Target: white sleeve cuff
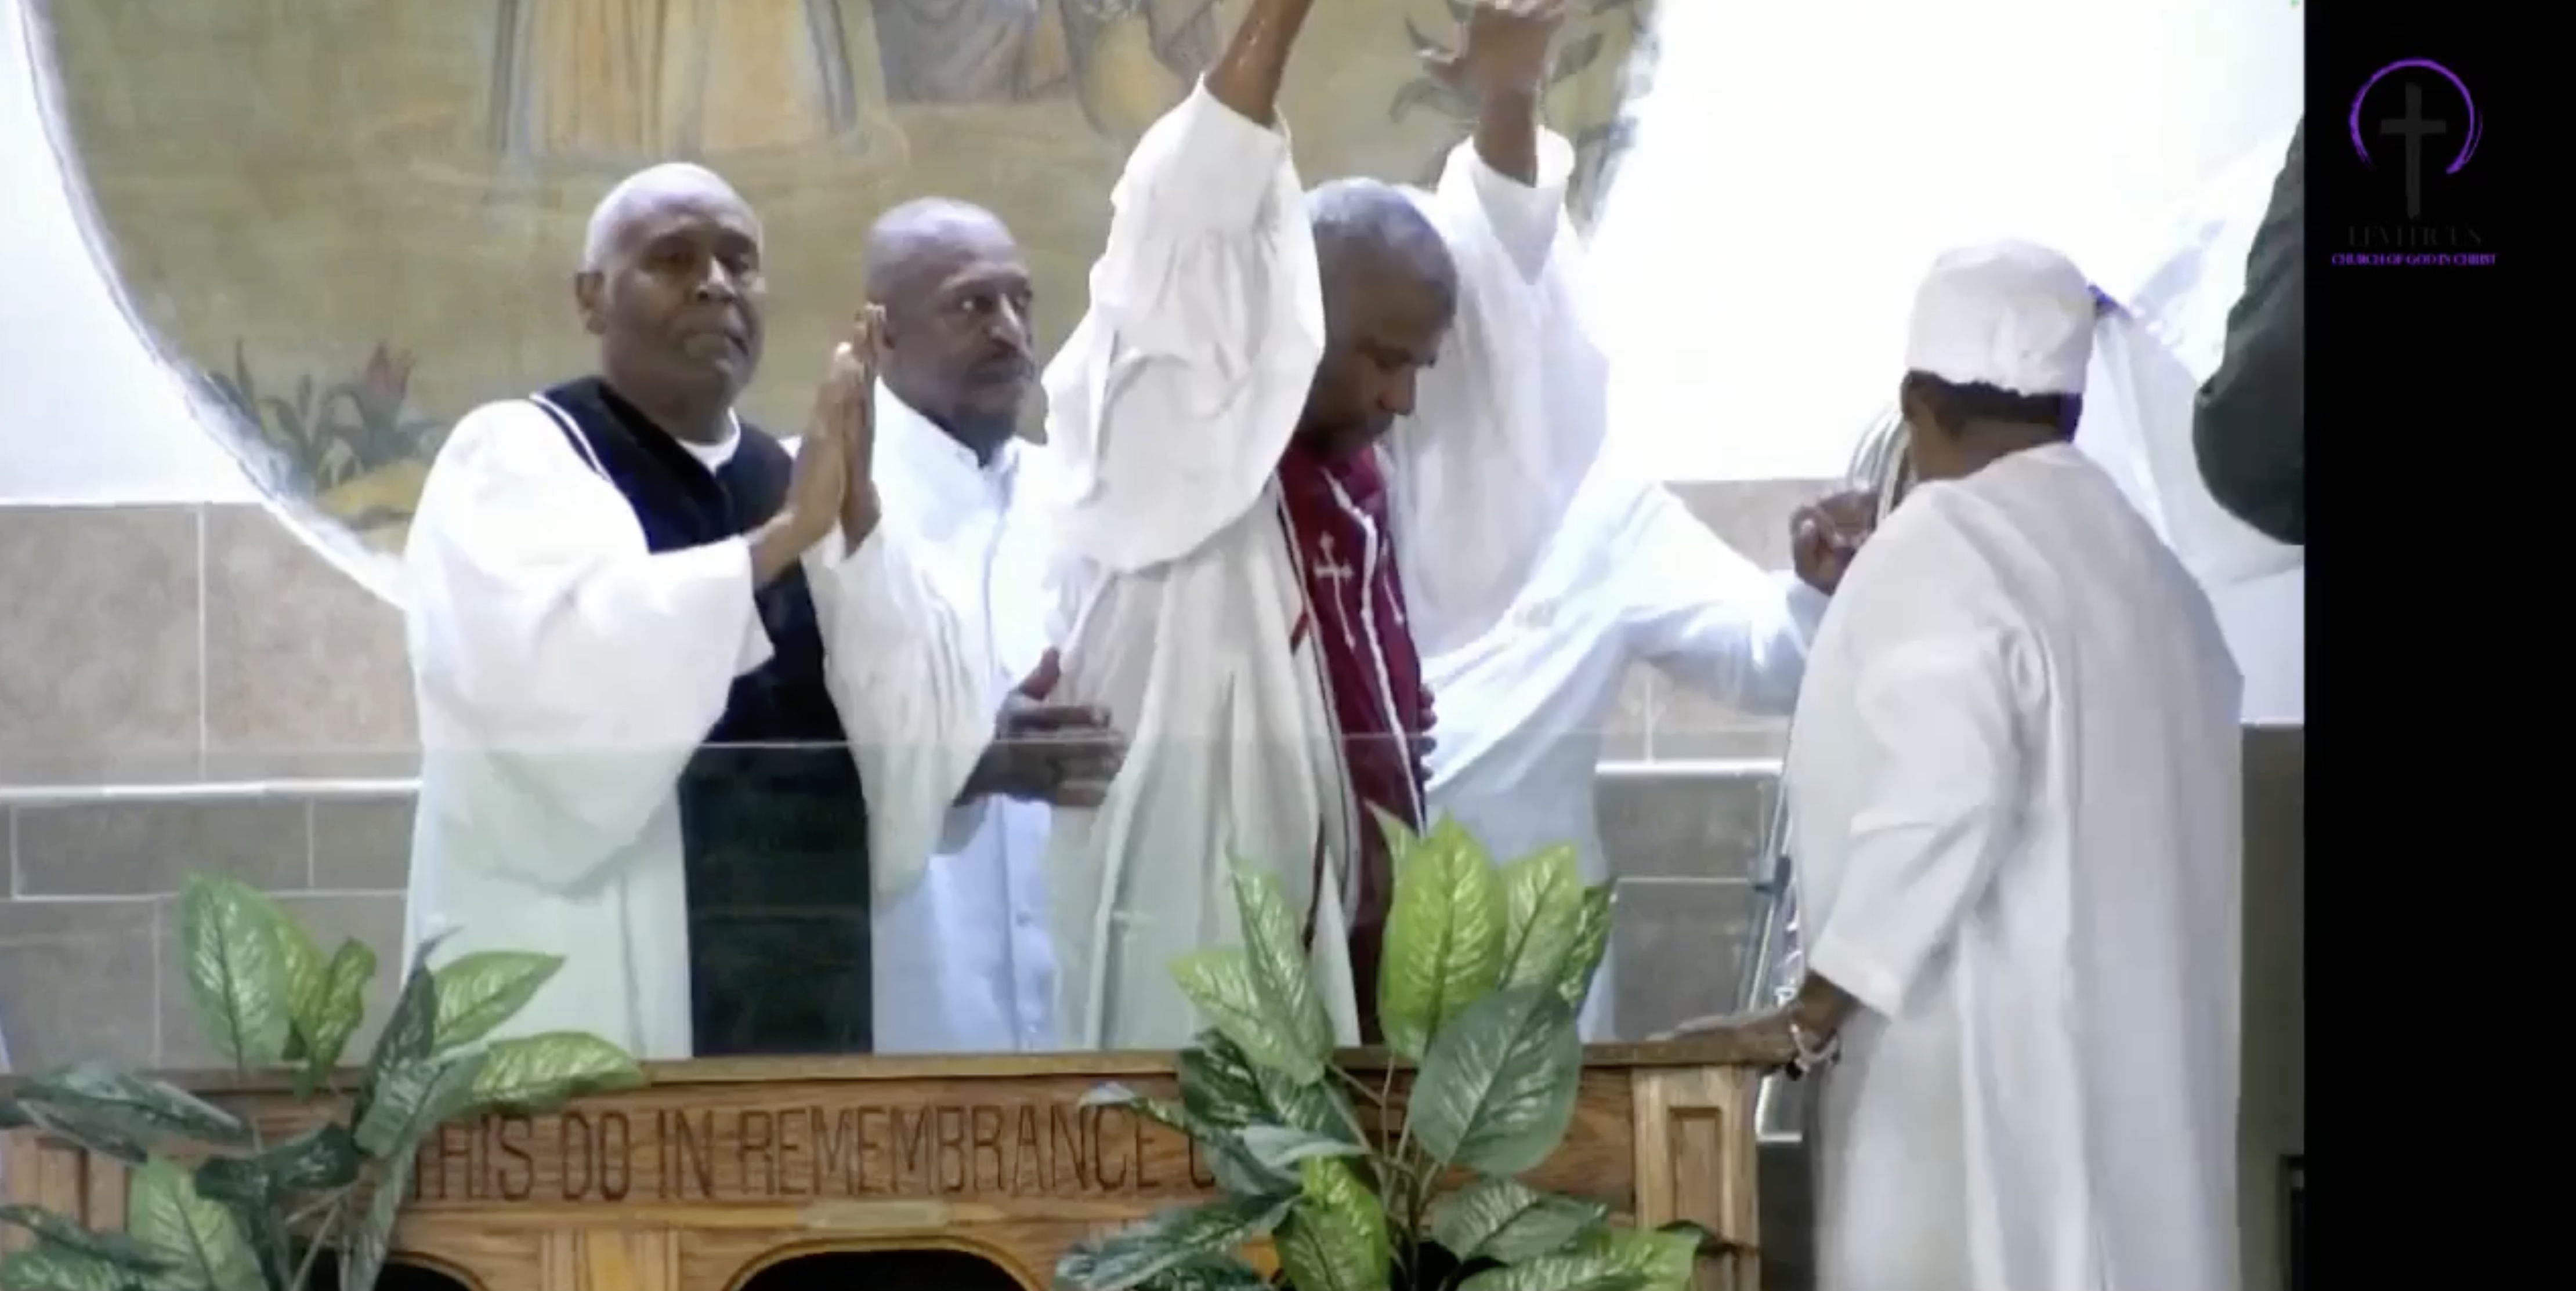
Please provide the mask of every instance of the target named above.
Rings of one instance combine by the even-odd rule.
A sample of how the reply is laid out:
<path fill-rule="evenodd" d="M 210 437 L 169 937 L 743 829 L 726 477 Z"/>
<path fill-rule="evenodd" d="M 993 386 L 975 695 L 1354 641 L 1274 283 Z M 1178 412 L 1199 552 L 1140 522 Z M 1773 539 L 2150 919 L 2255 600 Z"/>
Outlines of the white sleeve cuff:
<path fill-rule="evenodd" d="M 1806 973 L 1824 979 L 1850 995 L 1870 1011 L 1884 1018 L 1896 1018 L 1905 1002 L 1905 983 L 1891 970 L 1846 939 L 1838 938 L 1828 927 L 1802 954 Z"/>
<path fill-rule="evenodd" d="M 1774 576 L 1781 582 L 1787 611 L 1803 642 L 1812 644 L 1820 628 L 1822 620 L 1830 604 L 1830 597 L 1791 571 L 1781 571 Z"/>

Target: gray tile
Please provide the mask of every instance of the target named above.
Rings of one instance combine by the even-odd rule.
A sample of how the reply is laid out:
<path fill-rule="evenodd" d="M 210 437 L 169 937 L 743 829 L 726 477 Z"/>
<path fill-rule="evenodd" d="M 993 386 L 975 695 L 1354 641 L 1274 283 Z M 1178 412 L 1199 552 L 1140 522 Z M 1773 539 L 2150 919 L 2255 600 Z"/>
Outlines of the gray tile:
<path fill-rule="evenodd" d="M 1775 777 L 1761 773 L 1711 773 L 1650 765 L 1602 775 L 1595 783 L 1595 806 L 1612 872 L 1622 878 L 1745 878 L 1767 823 Z"/>
<path fill-rule="evenodd" d="M 1615 908 L 1612 943 L 1616 964 L 1613 980 L 1616 1035 L 1640 1040 L 1688 1020 L 1732 1010 L 1756 903 L 1746 883 L 1710 880 L 1622 880 Z"/>
<path fill-rule="evenodd" d="M 0 604 L 9 607 L 0 637 L 0 782 L 55 785 L 184 780 L 200 773 L 202 692 L 199 650 L 198 508 L 192 507 L 0 507 Z"/>
<path fill-rule="evenodd" d="M 264 889 L 301 889 L 308 884 L 310 845 L 306 803 L 299 800 L 101 801 L 15 809 L 15 896 L 122 896 L 174 893 L 189 874 L 225 874 Z"/>
<path fill-rule="evenodd" d="M 407 882 L 415 799 L 408 795 L 378 799 L 323 799 L 313 803 L 313 888 L 330 892 L 403 891 Z"/>
<path fill-rule="evenodd" d="M 159 1039 L 153 905 L 149 900 L 94 901 L 0 901 L 0 1035 L 5 1035 L 13 1069 L 23 1072 L 42 1071 L 85 1059 L 146 1068 L 157 1061 Z"/>
<path fill-rule="evenodd" d="M 326 559 L 261 506 L 208 507 L 206 522 L 205 648 L 207 772 L 214 779 L 409 776 L 417 770 L 417 741 L 399 609 Z"/>
<path fill-rule="evenodd" d="M 376 951 L 377 975 L 366 996 L 366 1019 L 349 1052 L 361 1056 L 381 1027 L 393 998 L 401 949 L 403 902 L 399 894 L 371 895 L 290 895 L 278 897 L 279 904 L 308 930 L 324 954 L 331 954 L 344 939 L 355 938 Z M 157 936 L 163 968 L 159 1025 L 164 1066 L 203 1067 L 216 1064 L 211 1047 L 206 1044 L 195 1016 L 185 973 L 185 960 L 179 949 L 179 921 L 175 901 L 157 902 Z"/>

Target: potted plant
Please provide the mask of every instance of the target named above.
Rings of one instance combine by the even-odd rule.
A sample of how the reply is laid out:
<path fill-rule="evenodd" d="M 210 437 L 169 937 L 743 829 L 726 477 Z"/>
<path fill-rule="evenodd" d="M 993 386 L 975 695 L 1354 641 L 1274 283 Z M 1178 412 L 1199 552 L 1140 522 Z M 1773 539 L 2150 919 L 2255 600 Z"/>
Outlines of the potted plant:
<path fill-rule="evenodd" d="M 336 1252 L 341 1291 L 371 1291 L 381 1273 L 421 1141 L 447 1121 L 492 1109 L 537 1110 L 582 1093 L 640 1085 L 643 1076 L 631 1056 L 603 1039 L 578 1031 L 489 1040 L 562 966 L 559 956 L 504 952 L 470 954 L 434 971 L 417 959 L 353 1089 L 339 1088 L 334 1071 L 363 1018 L 363 994 L 377 967 L 372 950 L 351 939 L 325 958 L 311 935 L 261 892 L 229 879 L 193 878 L 180 895 L 181 943 L 193 1011 L 207 1042 L 241 1073 L 287 1067 L 299 1100 L 332 1099 L 336 1114 L 308 1131 L 273 1141 L 250 1119 L 158 1079 L 89 1063 L 26 1079 L 0 1094 L 0 1128 L 32 1127 L 131 1166 L 125 1233 L 102 1233 L 36 1206 L 0 1206 L 0 1220 L 31 1231 L 35 1243 L 0 1260 L 0 1286 L 13 1291 L 304 1291 L 325 1251 Z"/>
<path fill-rule="evenodd" d="M 1326 1011 L 1308 976 L 1298 927 L 1274 876 L 1239 862 L 1230 869 L 1246 945 L 1190 955 L 1173 966 L 1178 983 L 1213 1026 L 1178 1056 L 1180 1102 L 1157 1101 L 1113 1084 L 1089 1096 L 1186 1133 L 1200 1146 L 1223 1199 L 1172 1211 L 1070 1250 L 1055 1270 L 1058 1291 L 1249 1291 L 1271 1285 L 1238 1251 L 1253 1239 L 1272 1237 L 1283 1283 L 1300 1291 L 1680 1291 L 1708 1234 L 1689 1224 L 1648 1232 L 1610 1226 L 1606 1203 L 1537 1191 L 1514 1178 L 1551 1155 L 1574 1113 L 1581 1064 L 1576 1015 L 1608 946 L 1610 885 L 1582 886 L 1573 847 L 1552 848 L 1499 868 L 1456 823 L 1443 820 L 1422 838 L 1386 819 L 1396 881 L 1383 954 L 1378 1001 L 1387 1052 L 1375 1072 L 1337 1065 Z M 1393 1077 L 1401 1064 L 1415 1067 L 1408 1096 L 1396 1097 Z"/>

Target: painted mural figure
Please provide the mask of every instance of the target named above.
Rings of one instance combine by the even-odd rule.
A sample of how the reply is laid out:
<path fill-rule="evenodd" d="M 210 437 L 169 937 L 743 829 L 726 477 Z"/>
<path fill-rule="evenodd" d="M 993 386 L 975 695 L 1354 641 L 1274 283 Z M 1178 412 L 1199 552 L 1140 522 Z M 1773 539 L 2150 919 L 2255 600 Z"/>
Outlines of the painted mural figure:
<path fill-rule="evenodd" d="M 618 162 L 789 149 L 827 143 L 855 121 L 841 6 L 833 0 L 749 4 L 738 0 L 502 0 L 501 137 L 504 153 L 530 157 Z"/>

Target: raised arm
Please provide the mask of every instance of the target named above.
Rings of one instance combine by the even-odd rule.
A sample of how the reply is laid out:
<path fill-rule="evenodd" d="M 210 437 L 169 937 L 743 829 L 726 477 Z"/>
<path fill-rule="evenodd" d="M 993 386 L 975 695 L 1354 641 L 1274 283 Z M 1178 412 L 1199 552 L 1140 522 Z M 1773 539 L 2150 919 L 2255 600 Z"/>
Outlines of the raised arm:
<path fill-rule="evenodd" d="M 1452 153 L 1437 190 L 1423 199 L 1448 241 L 1462 284 L 1458 316 L 1437 365 L 1422 375 L 1415 415 L 1385 441 L 1398 550 L 1416 637 L 1430 653 L 1456 648 L 1481 636 L 1512 604 L 1604 446 L 1608 395 L 1607 364 L 1582 313 L 1580 240 L 1563 209 L 1574 160 L 1570 144 L 1537 124 L 1537 96 L 1561 5 L 1552 0 L 1491 0 L 1470 13 L 1455 53 L 1432 56 L 1433 72 L 1479 98 L 1479 118 L 1473 137 Z"/>
<path fill-rule="evenodd" d="M 504 873 L 554 891 L 580 886 L 635 839 L 673 791 L 679 772 L 723 712 L 734 678 L 769 658 L 770 644 L 755 611 L 754 541 L 738 539 L 662 554 L 647 553 L 625 501 L 593 473 L 553 420 L 531 403 L 490 404 L 461 420 L 433 467 L 415 515 L 405 553 L 404 602 L 427 774 L 439 778 L 484 835 L 506 845 L 480 859 Z"/>
<path fill-rule="evenodd" d="M 1052 501 L 1059 541 L 1116 574 L 1183 557 L 1252 508 L 1265 489 L 1298 419 L 1323 343 L 1320 289 L 1301 188 L 1273 111 L 1286 60 L 1313 0 L 1256 0 L 1199 89 L 1145 134 L 1114 191 L 1107 247 L 1091 272 L 1089 311 L 1046 371 L 1049 441 L 1066 488 Z"/>
<path fill-rule="evenodd" d="M 1787 716 L 1795 707 L 1810 645 L 1828 598 L 1791 571 L 1764 573 L 1693 515 L 1663 486 L 1646 484 L 1613 543 L 1612 569 L 1628 608 L 1623 620 L 1632 651 L 1678 680 L 1738 710 L 1759 715 Z"/>

